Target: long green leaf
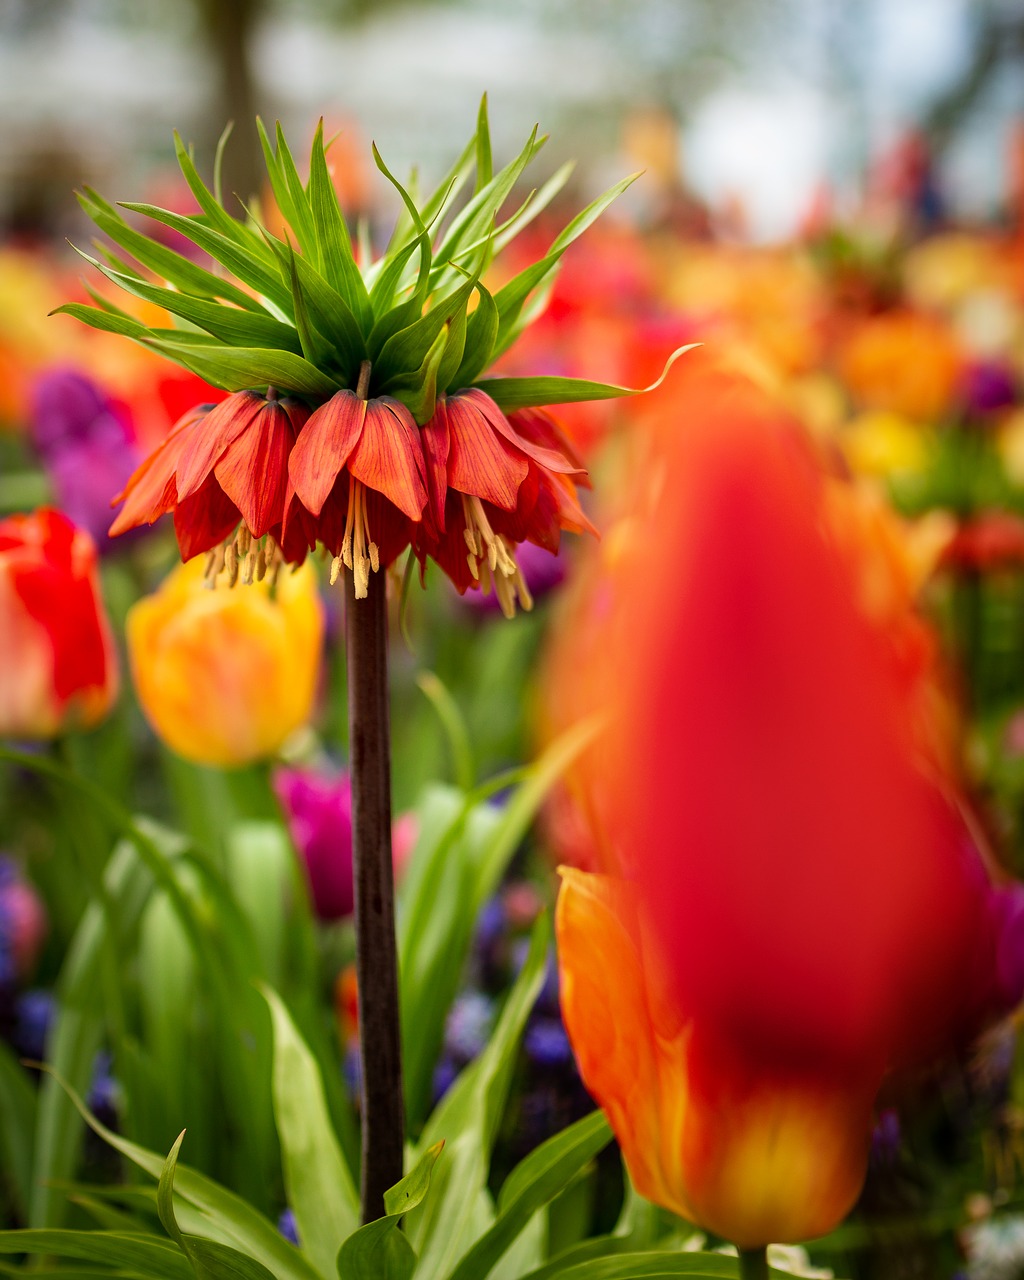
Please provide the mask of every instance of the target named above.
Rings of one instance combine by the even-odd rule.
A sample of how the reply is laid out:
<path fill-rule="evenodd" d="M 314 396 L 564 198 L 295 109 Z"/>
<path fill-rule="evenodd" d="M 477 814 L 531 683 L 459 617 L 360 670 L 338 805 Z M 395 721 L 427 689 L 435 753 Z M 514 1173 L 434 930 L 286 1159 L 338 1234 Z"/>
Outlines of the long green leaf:
<path fill-rule="evenodd" d="M 153 240 L 127 223 L 115 208 L 88 187 L 78 196 L 82 208 L 97 226 L 141 264 L 182 290 L 202 297 L 220 298 L 257 313 L 267 313 L 262 303 L 231 282 L 201 267 L 176 251 Z"/>
<path fill-rule="evenodd" d="M 145 216 L 182 234 L 224 266 L 238 279 L 249 285 L 261 295 L 271 300 L 278 306 L 287 309 L 289 301 L 288 292 L 272 255 L 257 240 L 243 247 L 234 240 L 208 226 L 193 215 L 182 215 L 142 202 L 121 202 L 121 207 Z"/>
<path fill-rule="evenodd" d="M 458 367 L 443 385 L 457 389 L 467 386 L 475 380 L 489 364 L 497 335 L 499 319 L 496 305 L 491 294 L 478 282 L 477 286 L 478 304 L 474 311 L 468 316 L 465 342 L 461 361 Z"/>
<path fill-rule="evenodd" d="M 361 361 L 366 357 L 366 345 L 356 316 L 344 298 L 317 272 L 303 259 L 285 245 L 278 251 L 286 262 L 295 301 L 297 324 L 301 309 L 308 326 L 326 341 L 332 349 L 330 366 L 337 369 L 346 384 L 355 386 Z M 310 335 L 309 339 L 317 351 L 316 339 Z"/>
<path fill-rule="evenodd" d="M 191 341 L 171 341 L 164 339 L 150 339 L 145 344 L 196 373 L 213 384 L 229 391 L 262 388 L 273 385 L 278 390 L 319 397 L 331 397 L 340 387 L 340 383 L 331 379 L 302 357 L 286 351 L 272 349 L 198 345 Z"/>
<path fill-rule="evenodd" d="M 391 173 L 374 144 L 373 149 L 374 160 L 378 168 L 397 191 L 402 199 L 416 232 L 415 240 L 420 249 L 420 267 L 416 286 L 413 292 L 413 299 L 421 308 L 429 295 L 432 252 L 429 232 L 408 192 Z M 385 310 L 390 307 L 391 299 L 382 295 L 380 304 Z"/>
<path fill-rule="evenodd" d="M 461 313 L 464 327 L 466 308 L 476 286 L 476 280 L 470 280 L 448 296 L 435 302 L 427 313 L 388 339 L 374 362 L 375 374 L 385 388 L 390 380 L 408 375 L 416 371 L 442 331 L 450 328 Z"/>
<path fill-rule="evenodd" d="M 273 1101 L 280 1138 L 287 1199 L 295 1215 L 298 1234 L 304 1251 L 324 1275 L 332 1274 L 340 1245 L 359 1226 L 359 1203 L 354 1183 L 331 1126 L 319 1069 L 281 1000 L 269 987 L 261 988 L 270 1009 L 274 1034 L 273 1067 Z"/>
<path fill-rule="evenodd" d="M 424 426 L 434 415 L 439 378 L 438 370 L 444 358 L 450 336 L 449 326 L 445 326 L 437 335 L 432 345 L 424 355 L 420 367 L 415 371 L 389 379 L 380 386 L 380 391 L 396 398 L 407 407 L 418 425 Z"/>
<path fill-rule="evenodd" d="M 323 138 L 323 121 L 321 117 L 312 146 L 308 195 L 313 214 L 323 272 L 328 282 L 346 301 L 365 333 L 372 325 L 373 313 L 366 287 L 353 255 L 350 236 L 328 168 Z"/>
<path fill-rule="evenodd" d="M 706 1253 L 677 1253 L 616 1253 L 609 1257 L 594 1258 L 559 1267 L 552 1265 L 531 1273 L 524 1280 L 625 1280 L 672 1280 L 676 1277 L 685 1276 L 695 1280 L 739 1280 L 738 1259 Z M 772 1277 L 782 1280 L 784 1273 L 771 1269 L 769 1273 Z"/>
<path fill-rule="evenodd" d="M 573 378 L 546 376 L 523 378 L 485 378 L 478 381 L 477 386 L 491 396 L 502 409 L 510 411 L 528 407 L 635 396 L 652 391 L 662 384 L 677 358 L 700 344 L 694 343 L 679 348 L 671 354 L 659 378 L 647 387 L 637 389 Z"/>
<path fill-rule="evenodd" d="M 263 248 L 257 233 L 226 211 L 218 197 L 206 187 L 199 174 L 190 151 L 186 148 L 176 129 L 174 135 L 176 155 L 180 169 L 190 189 L 214 230 L 234 241 L 243 249 L 261 253 Z M 218 143 L 218 158 L 222 152 L 222 145 Z"/>
<path fill-rule="evenodd" d="M 107 267 L 94 258 L 79 251 L 82 256 L 114 283 L 133 295 L 153 303 L 199 327 L 229 346 L 278 348 L 302 355 L 302 349 L 298 334 L 293 326 L 285 324 L 269 315 L 256 313 L 152 284 L 140 278 Z"/>
<path fill-rule="evenodd" d="M 0 1232 L 0 1253 L 36 1253 L 99 1262 L 140 1272 L 146 1277 L 160 1277 L 164 1280 L 192 1280 L 193 1273 L 184 1256 L 171 1244 L 150 1236 L 135 1236 L 114 1232 L 53 1229 L 26 1229 Z"/>

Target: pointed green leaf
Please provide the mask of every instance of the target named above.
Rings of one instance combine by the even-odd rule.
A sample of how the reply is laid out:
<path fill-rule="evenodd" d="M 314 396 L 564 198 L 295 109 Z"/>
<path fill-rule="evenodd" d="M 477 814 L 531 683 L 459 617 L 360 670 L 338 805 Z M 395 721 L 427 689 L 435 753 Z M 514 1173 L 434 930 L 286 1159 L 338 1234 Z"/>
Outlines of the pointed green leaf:
<path fill-rule="evenodd" d="M 182 1236 L 174 1215 L 173 1196 L 174 1172 L 178 1156 L 185 1134 L 184 1129 L 179 1135 L 167 1156 L 160 1175 L 157 1192 L 157 1209 L 160 1222 L 169 1236 L 183 1249 Z"/>
<path fill-rule="evenodd" d="M 368 344 L 372 349 L 374 337 L 381 326 L 387 327 L 387 336 L 398 330 L 390 318 L 393 310 L 409 309 L 415 318 L 423 310 L 420 300 L 406 298 L 401 304 L 396 302 L 409 261 L 419 245 L 419 240 L 413 240 L 388 260 L 381 259 L 375 266 L 382 268 L 374 276 L 370 292 L 370 298 L 376 320 Z"/>
<path fill-rule="evenodd" d="M 416 1255 L 405 1235 L 398 1230 L 402 1217 L 420 1204 L 429 1192 L 431 1172 L 443 1146 L 442 1141 L 426 1150 L 414 1169 L 384 1195 L 385 1216 L 361 1227 L 344 1242 L 337 1256 L 337 1271 L 342 1280 L 410 1280 L 416 1265 Z"/>
<path fill-rule="evenodd" d="M 268 175 L 276 203 L 289 226 L 293 229 L 303 253 L 317 263 L 317 245 L 305 192 L 295 170 L 294 164 L 286 146 L 282 147 L 283 137 L 279 123 L 277 127 L 277 148 L 276 155 L 261 119 L 257 116 L 256 123 Z"/>
<path fill-rule="evenodd" d="M 363 330 L 368 331 L 372 324 L 373 314 L 367 289 L 354 259 L 348 230 L 327 165 L 323 136 L 323 121 L 321 117 L 312 146 L 308 193 L 324 276 L 328 282 L 347 302 Z"/>
<path fill-rule="evenodd" d="M 315 264 L 322 265 L 319 261 L 319 244 L 306 191 L 298 172 L 279 121 L 276 124 L 276 146 L 277 164 L 288 190 L 290 201 L 289 223 L 297 238 L 303 254 Z"/>
<path fill-rule="evenodd" d="M 483 378 L 476 385 L 490 395 L 501 408 L 508 411 L 529 407 L 607 399 L 639 395 L 654 390 L 663 382 L 676 359 L 686 352 L 702 344 L 692 343 L 679 348 L 671 354 L 659 378 L 648 387 L 636 389 L 578 379 L 549 376 L 529 378 Z"/>
<path fill-rule="evenodd" d="M 526 166 L 542 147 L 547 138 L 538 139 L 536 126 L 520 154 L 478 191 L 448 229 L 437 251 L 436 258 L 442 269 L 462 246 L 486 234 L 513 187 Z"/>
<path fill-rule="evenodd" d="M 462 388 L 473 382 L 489 364 L 497 334 L 499 321 L 497 309 L 492 295 L 478 281 L 477 285 L 478 303 L 474 311 L 468 316 L 464 348 L 461 362 L 450 378 L 442 383 L 443 387 Z"/>
<path fill-rule="evenodd" d="M 596 1111 L 545 1141 L 514 1168 L 502 1188 L 498 1203 L 498 1216 L 492 1227 L 467 1251 L 448 1280 L 484 1280 L 514 1240 L 525 1228 L 537 1210 L 552 1201 L 570 1182 L 612 1139 L 612 1131 L 603 1113 Z"/>
<path fill-rule="evenodd" d="M 269 987 L 260 986 L 271 1012 L 274 1036 L 272 1088 L 274 1108 L 281 1145 L 286 1194 L 293 1211 L 302 1248 L 324 1276 L 333 1274 L 338 1249 L 359 1225 L 359 1202 L 350 1172 L 344 1160 L 329 1119 L 320 1072 L 314 1058 L 299 1035 L 282 1001 Z"/>
<path fill-rule="evenodd" d="M 402 402 L 409 410 L 418 425 L 425 425 L 434 415 L 438 382 L 438 369 L 444 357 L 449 338 L 449 330 L 447 325 L 437 336 L 433 344 L 427 352 L 419 369 L 414 372 L 391 379 L 380 389 Z"/>
<path fill-rule="evenodd" d="M 290 302 L 290 298 L 272 254 L 257 238 L 242 246 L 233 239 L 206 225 L 194 215 L 181 215 L 146 203 L 122 202 L 121 207 L 148 217 L 179 232 L 224 266 L 238 279 L 249 285 L 260 294 L 286 310 Z"/>
<path fill-rule="evenodd" d="M 495 300 L 500 318 L 499 331 L 493 355 L 495 359 L 507 349 L 524 326 L 517 323 L 527 298 L 555 269 L 563 253 L 639 175 L 633 174 L 617 182 L 593 201 L 570 221 L 554 240 L 544 258 L 524 269 L 495 294 Z"/>
<path fill-rule="evenodd" d="M 375 145 L 373 145 L 373 155 L 378 168 L 399 193 L 415 229 L 415 242 L 420 246 L 420 268 L 412 298 L 422 306 L 428 295 L 432 253 L 429 233 L 412 199 L 406 190 L 390 172 Z"/>
<path fill-rule="evenodd" d="M 442 219 L 465 185 L 474 167 L 476 152 L 476 137 L 469 140 L 462 152 L 420 211 L 420 217 L 424 225 L 429 228 L 438 220 Z M 389 257 L 403 248 L 416 231 L 407 210 L 403 210 L 398 220 L 384 256 Z"/>
<path fill-rule="evenodd" d="M 144 343 L 191 370 L 213 384 L 229 391 L 274 387 L 282 391 L 318 397 L 330 397 L 339 389 L 340 383 L 328 377 L 300 356 L 281 350 L 197 345 L 193 342 L 177 342 L 160 339 L 149 339 Z"/>
<path fill-rule="evenodd" d="M 478 113 L 476 139 L 476 168 L 475 193 L 478 193 L 491 182 L 493 175 L 493 167 L 487 105 L 487 94 L 483 93 Z"/>
<path fill-rule="evenodd" d="M 523 1280 L 672 1280 L 683 1275 L 693 1280 L 739 1280 L 739 1259 L 706 1253 L 663 1252 L 623 1253 L 617 1250 L 613 1241 L 610 1246 L 611 1255 L 562 1265 L 555 1261 L 523 1278 Z M 773 1268 L 769 1273 L 773 1280 L 783 1280 L 785 1274 Z"/>
<path fill-rule="evenodd" d="M 290 250 L 289 259 L 289 273 L 292 291 L 295 320 L 303 356 L 318 369 L 325 372 L 330 368 L 342 383 L 351 381 L 352 371 L 351 365 L 342 362 L 338 357 L 340 353 L 319 332 L 311 322 L 307 305 L 299 280 L 296 265 L 296 255 Z"/>
<path fill-rule="evenodd" d="M 177 161 L 186 182 L 200 207 L 209 220 L 211 228 L 238 244 L 242 249 L 259 254 L 262 248 L 259 237 L 254 230 L 230 215 L 223 207 L 219 200 L 204 184 L 197 170 L 192 156 L 175 129 L 174 138 Z M 218 153 L 221 153 L 221 144 L 218 144 Z"/>
<path fill-rule="evenodd" d="M 218 140 L 215 153 L 214 166 L 214 194 L 218 203 L 224 207 L 222 182 L 223 160 L 226 147 L 234 127 L 233 121 L 228 121 Z"/>
<path fill-rule="evenodd" d="M 184 256 L 152 239 L 129 225 L 115 209 L 87 186 L 78 198 L 84 211 L 104 233 L 129 253 L 136 261 L 185 292 L 208 298 L 219 298 L 255 312 L 266 312 L 263 304 L 233 283 L 201 267 Z"/>
<path fill-rule="evenodd" d="M 153 303 L 199 327 L 230 346 L 281 348 L 300 355 L 302 350 L 298 334 L 294 328 L 268 315 L 262 315 L 152 284 L 140 278 L 115 271 L 79 250 L 80 255 L 109 279 L 129 293 Z"/>

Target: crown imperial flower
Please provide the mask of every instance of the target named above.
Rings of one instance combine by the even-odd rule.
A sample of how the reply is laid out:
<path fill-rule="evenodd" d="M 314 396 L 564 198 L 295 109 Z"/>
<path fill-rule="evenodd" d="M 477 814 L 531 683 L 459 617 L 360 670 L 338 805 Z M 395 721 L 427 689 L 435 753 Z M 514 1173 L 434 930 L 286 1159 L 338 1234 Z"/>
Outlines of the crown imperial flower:
<path fill-rule="evenodd" d="M 532 603 L 515 556 L 522 541 L 557 550 L 561 530 L 591 531 L 575 492 L 586 476 L 553 419 L 539 406 L 633 394 L 626 388 L 566 377 L 484 378 L 485 370 L 517 339 L 549 287 L 565 250 L 632 180 L 621 180 L 570 221 L 542 256 L 492 294 L 481 279 L 495 257 L 554 197 L 571 172 L 565 166 L 500 225 L 496 222 L 518 179 L 546 140 L 533 132 L 517 158 L 496 173 L 493 169 L 485 100 L 474 137 L 438 188 L 423 202 L 394 178 L 374 148 L 377 165 L 405 206 L 388 246 L 376 260 L 361 237 L 355 247 L 329 176 L 322 124 L 313 141 L 308 180 L 303 181 L 279 126 L 275 145 L 259 125 L 273 195 L 289 227 L 284 240 L 269 232 L 251 211 L 239 222 L 200 177 L 190 153 L 177 139 L 179 165 L 201 211 L 190 216 L 148 205 L 124 206 L 185 237 L 224 269 L 213 272 L 138 231 L 94 191 L 85 190 L 81 204 L 105 234 L 139 266 L 109 252 L 106 262 L 83 255 L 115 285 L 170 312 L 178 328 L 149 328 L 105 300 L 59 308 L 98 328 L 128 336 L 231 393 L 221 405 L 190 410 L 127 482 L 111 532 L 119 534 L 171 511 L 183 559 L 208 552 L 207 579 L 249 580 L 284 563 L 298 564 L 319 545 L 334 557 L 333 579 L 344 565 L 353 572 L 357 598 L 366 596 L 369 577 L 410 547 L 422 566 L 432 558 L 460 589 L 494 590 L 504 613 Z"/>

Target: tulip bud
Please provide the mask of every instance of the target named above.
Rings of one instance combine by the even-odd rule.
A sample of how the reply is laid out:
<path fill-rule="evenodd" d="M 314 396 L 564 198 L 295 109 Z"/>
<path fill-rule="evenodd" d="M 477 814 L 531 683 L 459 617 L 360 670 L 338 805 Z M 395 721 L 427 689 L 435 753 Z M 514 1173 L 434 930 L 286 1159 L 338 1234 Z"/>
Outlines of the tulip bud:
<path fill-rule="evenodd" d="M 126 632 L 132 676 L 141 707 L 156 735 L 176 752 L 195 763 L 224 767 L 241 766 L 274 754 L 291 733 L 306 723 L 312 712 L 322 652 L 324 617 L 313 570 L 308 566 L 280 578 L 273 590 L 269 581 L 231 591 L 205 589 L 203 561 L 197 559 L 175 569 L 155 593 L 138 601 L 127 615 Z"/>
<path fill-rule="evenodd" d="M 353 909 L 352 818 L 351 782 L 347 771 L 327 772 L 310 768 L 281 767 L 275 771 L 273 779 L 274 790 L 285 814 L 292 840 L 304 864 L 315 913 L 321 921 L 330 922 L 351 916 Z M 400 875 L 415 843 L 417 832 L 416 819 L 411 813 L 395 818 L 392 829 L 392 854 L 396 875 Z"/>
<path fill-rule="evenodd" d="M 31 514 L 13 516 L 0 523 L 0 736 L 47 739 L 71 728 L 91 728 L 108 713 L 117 695 L 118 679 L 116 655 L 100 595 L 95 547 L 90 537 L 57 511 L 45 507 Z"/>

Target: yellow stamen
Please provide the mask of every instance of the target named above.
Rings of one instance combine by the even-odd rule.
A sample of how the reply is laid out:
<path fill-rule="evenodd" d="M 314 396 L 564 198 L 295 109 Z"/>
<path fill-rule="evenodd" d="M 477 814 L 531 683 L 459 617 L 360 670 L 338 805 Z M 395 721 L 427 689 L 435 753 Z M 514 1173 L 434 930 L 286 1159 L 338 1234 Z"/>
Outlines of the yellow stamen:
<path fill-rule="evenodd" d="M 349 474 L 349 499 L 345 533 L 340 554 L 340 561 L 353 572 L 356 599 L 366 598 L 368 592 L 370 570 L 375 572 L 380 570 L 379 546 L 372 539 L 368 524 L 366 487 Z"/>

